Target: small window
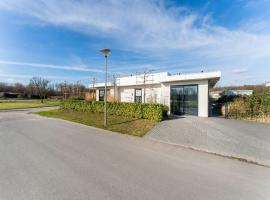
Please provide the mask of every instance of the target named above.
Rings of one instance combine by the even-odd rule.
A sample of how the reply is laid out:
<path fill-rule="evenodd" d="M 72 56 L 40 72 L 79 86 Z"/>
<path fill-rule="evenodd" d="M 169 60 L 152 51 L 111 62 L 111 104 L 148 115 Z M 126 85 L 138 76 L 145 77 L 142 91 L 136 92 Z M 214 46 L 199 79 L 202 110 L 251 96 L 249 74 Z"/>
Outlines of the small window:
<path fill-rule="evenodd" d="M 133 100 L 137 103 L 142 103 L 142 89 L 135 89 L 135 100 Z"/>
<path fill-rule="evenodd" d="M 99 92 L 99 101 L 104 101 L 105 91 L 104 89 L 100 89 Z"/>
<path fill-rule="evenodd" d="M 105 89 L 100 89 L 99 92 L 99 101 L 104 101 L 105 95 Z M 108 88 L 107 90 L 107 96 L 111 95 L 110 94 L 110 90 Z"/>

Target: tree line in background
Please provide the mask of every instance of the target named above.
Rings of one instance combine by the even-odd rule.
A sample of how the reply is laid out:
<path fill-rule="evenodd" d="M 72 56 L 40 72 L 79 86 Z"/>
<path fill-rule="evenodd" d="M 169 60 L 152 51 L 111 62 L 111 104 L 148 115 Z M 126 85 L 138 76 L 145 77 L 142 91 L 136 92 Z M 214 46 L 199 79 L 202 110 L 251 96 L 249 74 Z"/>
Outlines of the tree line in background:
<path fill-rule="evenodd" d="M 85 86 L 77 83 L 78 84 L 72 84 L 65 82 L 52 84 L 49 80 L 39 77 L 34 77 L 30 79 L 29 84 L 25 85 L 20 83 L 10 84 L 0 82 L 0 97 L 5 98 L 22 98 L 37 99 L 41 99 L 41 102 L 43 102 L 43 99 L 50 98 L 59 98 L 57 99 L 65 98 L 74 97 L 78 98 L 83 97 L 84 93 L 88 91 L 87 90 Z"/>

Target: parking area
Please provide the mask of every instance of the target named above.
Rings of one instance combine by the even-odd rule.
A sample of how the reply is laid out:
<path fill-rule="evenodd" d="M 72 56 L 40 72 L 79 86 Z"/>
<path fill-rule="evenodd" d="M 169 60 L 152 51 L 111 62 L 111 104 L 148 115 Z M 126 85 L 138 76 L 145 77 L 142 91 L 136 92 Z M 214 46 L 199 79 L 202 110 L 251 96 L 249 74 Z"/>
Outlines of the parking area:
<path fill-rule="evenodd" d="M 270 125 L 261 123 L 246 121 L 230 120 L 222 118 L 202 118 L 190 116 L 185 116 L 164 121 L 157 126 L 148 133 L 145 138 L 192 148 L 205 151 L 244 159 L 261 164 L 270 166 Z"/>

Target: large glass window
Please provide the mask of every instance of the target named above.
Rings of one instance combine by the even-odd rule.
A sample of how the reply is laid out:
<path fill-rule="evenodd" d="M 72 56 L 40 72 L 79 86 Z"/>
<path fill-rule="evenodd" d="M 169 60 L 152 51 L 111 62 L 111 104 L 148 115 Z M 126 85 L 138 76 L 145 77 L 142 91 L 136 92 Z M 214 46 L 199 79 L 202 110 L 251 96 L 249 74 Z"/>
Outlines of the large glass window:
<path fill-rule="evenodd" d="M 192 85 L 194 86 L 184 86 L 184 110 L 185 114 L 196 115 L 198 115 L 198 93 L 197 88 L 199 87 Z"/>
<path fill-rule="evenodd" d="M 172 114 L 181 115 L 185 114 L 192 115 L 198 115 L 198 86 L 196 85 L 187 85 L 183 86 L 181 85 L 177 85 L 175 86 L 171 86 L 171 110 Z"/>

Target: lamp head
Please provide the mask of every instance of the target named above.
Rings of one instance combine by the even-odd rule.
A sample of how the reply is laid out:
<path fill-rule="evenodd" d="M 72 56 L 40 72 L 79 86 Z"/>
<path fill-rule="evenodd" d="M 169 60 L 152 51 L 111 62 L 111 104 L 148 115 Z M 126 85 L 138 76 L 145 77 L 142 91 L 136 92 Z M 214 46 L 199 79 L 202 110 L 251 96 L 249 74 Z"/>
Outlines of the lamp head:
<path fill-rule="evenodd" d="M 107 57 L 111 54 L 111 50 L 107 48 L 104 48 L 100 50 L 101 53 L 106 57 Z"/>

